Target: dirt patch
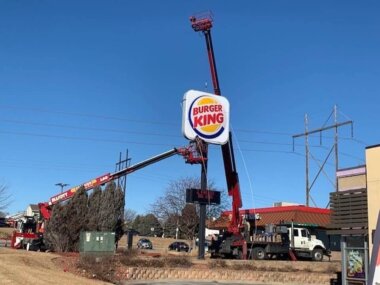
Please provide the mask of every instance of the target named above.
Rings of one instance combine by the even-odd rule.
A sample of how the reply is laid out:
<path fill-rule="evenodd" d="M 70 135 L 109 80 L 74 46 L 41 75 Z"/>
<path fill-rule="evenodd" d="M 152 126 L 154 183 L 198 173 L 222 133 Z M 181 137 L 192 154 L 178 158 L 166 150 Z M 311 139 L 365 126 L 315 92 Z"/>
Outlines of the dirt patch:
<path fill-rule="evenodd" d="M 14 230 L 15 229 L 11 228 L 3 227 L 4 228 L 0 228 L 0 239 L 10 239 L 12 234 Z"/>
<path fill-rule="evenodd" d="M 78 275 L 73 269 L 73 266 L 59 266 L 53 261 L 60 258 L 60 256 L 50 253 L 33 252 L 21 250 L 17 250 L 6 248 L 0 248 L 0 276 L 1 284 L 32 284 L 51 285 L 53 280 L 57 284 L 69 285 L 74 284 L 86 285 L 97 284 L 111 284 L 99 281 L 87 279 Z"/>

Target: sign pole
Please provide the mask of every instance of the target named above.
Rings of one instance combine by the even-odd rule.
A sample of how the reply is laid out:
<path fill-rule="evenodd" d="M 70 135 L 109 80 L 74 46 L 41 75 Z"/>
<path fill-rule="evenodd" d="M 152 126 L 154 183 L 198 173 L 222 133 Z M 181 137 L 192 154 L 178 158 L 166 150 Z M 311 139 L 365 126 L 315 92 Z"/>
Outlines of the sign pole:
<path fill-rule="evenodd" d="M 198 243 L 199 248 L 198 249 L 198 259 L 202 259 L 202 261 L 205 257 L 205 232 L 206 210 L 206 203 L 200 203 L 200 220 L 199 224 Z M 207 191 L 207 161 L 208 147 L 207 143 L 203 142 L 202 145 L 201 152 L 202 150 L 203 161 L 201 171 L 201 190 L 203 191 Z"/>

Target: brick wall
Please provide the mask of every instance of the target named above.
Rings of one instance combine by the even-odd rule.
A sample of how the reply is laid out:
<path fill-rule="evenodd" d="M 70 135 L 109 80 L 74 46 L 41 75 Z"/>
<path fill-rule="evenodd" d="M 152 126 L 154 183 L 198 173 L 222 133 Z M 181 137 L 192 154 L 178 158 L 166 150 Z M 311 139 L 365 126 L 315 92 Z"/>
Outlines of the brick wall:
<path fill-rule="evenodd" d="M 260 271 L 225 270 L 215 269 L 211 270 L 207 269 L 161 268 L 141 268 L 129 267 L 126 276 L 127 280 L 156 280 L 154 279 L 167 280 L 211 280 L 226 281 L 230 280 L 243 281 L 272 282 L 278 282 L 282 284 L 290 283 L 307 284 L 331 284 L 329 280 L 336 278 L 336 274 L 332 273 L 306 272 L 282 272 Z"/>

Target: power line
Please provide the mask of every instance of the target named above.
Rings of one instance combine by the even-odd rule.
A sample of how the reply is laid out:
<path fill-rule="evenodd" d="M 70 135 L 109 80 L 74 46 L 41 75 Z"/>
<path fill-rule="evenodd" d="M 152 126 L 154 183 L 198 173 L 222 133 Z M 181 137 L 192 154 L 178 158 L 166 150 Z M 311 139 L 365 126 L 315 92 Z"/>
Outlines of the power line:
<path fill-rule="evenodd" d="M 86 141 L 97 142 L 112 143 L 133 144 L 137 145 L 160 146 L 172 147 L 174 144 L 157 143 L 138 141 L 119 140 L 109 139 L 103 139 L 83 137 L 78 137 L 57 135 L 20 132 L 4 131 L 0 131 L 0 134 L 7 134 L 23 136 L 40 137 L 54 139 L 59 139 L 79 141 Z M 256 149 L 242 148 L 242 151 L 252 152 L 271 153 L 278 153 L 298 155 L 303 155 L 297 152 L 280 150 L 268 149 Z M 291 145 L 287 144 L 264 142 L 247 141 L 245 142 L 253 143 L 271 145 L 269 144 L 278 145 Z M 341 152 L 338 152 L 344 155 L 358 160 L 363 162 L 363 159 Z M 324 148 L 326 147 L 320 146 L 313 146 L 318 147 Z M 177 137 L 180 138 L 180 136 Z"/>
<path fill-rule="evenodd" d="M 61 128 L 68 129 L 81 130 L 88 131 L 105 132 L 125 134 L 131 134 L 151 136 L 165 137 L 182 138 L 182 136 L 178 135 L 148 132 L 134 131 L 128 131 L 113 129 L 102 128 L 88 127 L 84 127 L 68 125 L 47 123 L 43 123 L 33 122 L 22 120 L 17 120 L 1 119 L 1 121 L 10 123 L 30 125 Z M 277 142 L 265 141 L 241 140 L 239 141 L 243 143 L 261 144 L 270 145 L 297 146 L 301 146 L 301 144 L 281 143 Z M 349 140 L 350 139 L 359 143 L 367 145 L 363 142 L 355 139 L 341 137 L 341 139 L 345 139 Z M 327 148 L 321 145 L 310 145 L 310 147 L 323 148 Z M 27 134 L 32 135 L 31 132 Z M 324 138 L 330 138 L 329 136 Z M 91 140 L 93 139 L 88 139 Z"/>
<path fill-rule="evenodd" d="M 60 139 L 70 140 L 83 141 L 99 142 L 116 143 L 131 144 L 144 145 L 165 146 L 173 146 L 168 144 L 154 143 L 143 142 L 131 141 L 120 140 L 104 139 L 89 138 L 83 137 L 63 136 L 59 135 L 41 134 L 34 133 L 20 132 L 4 131 L 0 131 L 0 134 L 8 134 L 25 136 L 42 137 Z"/>
<path fill-rule="evenodd" d="M 176 124 L 165 121 L 151 121 L 130 119 L 121 117 L 107 116 L 90 114 L 86 114 L 73 112 L 69 112 L 58 110 L 54 110 L 54 111 L 46 109 L 25 107 L 5 105 L 0 105 L 0 108 L 7 108 L 9 109 L 44 113 L 69 115 L 70 116 L 76 116 L 94 118 L 108 120 L 114 120 L 131 122 L 149 124 L 160 125 L 177 126 Z M 86 127 L 82 127 L 59 124 L 38 123 L 34 122 L 6 119 L 2 119 L 2 121 L 19 124 L 37 125 L 42 126 L 63 128 L 80 130 L 99 131 L 119 133 L 128 133 L 132 134 L 152 136 L 167 137 L 181 137 L 176 135 L 170 134 L 154 133 L 150 132 L 132 131 L 125 131 L 113 129 L 102 128 Z M 235 129 L 235 132 L 248 133 L 252 133 L 268 135 L 287 136 L 292 136 L 292 134 L 283 132 L 273 131 L 267 131 L 247 129 Z M 352 138 L 339 137 L 342 139 L 347 140 L 351 140 L 362 145 L 368 145 L 368 143 L 357 139 Z M 283 143 L 263 142 L 255 142 L 251 141 L 251 143 L 281 144 Z M 335 137 L 324 136 L 323 138 L 328 139 Z M 310 138 L 314 136 L 313 134 L 309 134 Z M 318 147 L 314 146 L 310 145 L 310 147 Z M 326 122 L 330 119 L 331 115 L 330 113 L 329 119 Z M 285 143 L 282 145 L 286 145 Z"/>
<path fill-rule="evenodd" d="M 17 120 L 1 119 L 1 121 L 18 124 L 33 125 L 39 126 L 52 127 L 70 129 L 80 130 L 91 131 L 99 131 L 124 134 L 128 133 L 130 134 L 147 135 L 151 136 L 172 137 L 181 137 L 178 135 L 165 134 L 159 133 L 155 133 L 136 131 L 127 131 L 112 129 L 100 128 L 88 127 L 84 127 L 68 125 L 56 124 L 46 123 L 42 123 L 23 121 Z"/>
<path fill-rule="evenodd" d="M 272 135 L 288 136 L 289 137 L 293 135 L 291 133 L 287 133 L 271 131 L 252 130 L 246 129 L 235 129 L 235 132 L 239 132 L 252 133 L 256 133 Z"/>
<path fill-rule="evenodd" d="M 82 113 L 72 112 L 63 111 L 59 110 L 51 110 L 39 108 L 22 107 L 7 105 L 0 105 L 0 108 L 4 108 L 20 110 L 33 112 L 46 113 L 57 115 L 58 114 L 70 116 L 86 117 L 91 118 L 120 121 L 125 121 L 143 124 L 163 125 L 163 124 L 171 126 L 176 125 L 176 124 L 170 122 L 164 121 L 153 121 L 139 120 L 119 117 L 113 116 L 98 115 Z"/>

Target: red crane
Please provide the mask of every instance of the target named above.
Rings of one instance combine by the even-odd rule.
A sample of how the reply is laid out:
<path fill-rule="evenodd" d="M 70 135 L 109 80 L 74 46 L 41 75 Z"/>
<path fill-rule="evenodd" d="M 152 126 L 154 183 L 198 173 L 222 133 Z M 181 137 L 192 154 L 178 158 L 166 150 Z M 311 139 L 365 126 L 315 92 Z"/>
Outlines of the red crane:
<path fill-rule="evenodd" d="M 232 142 L 232 137 L 230 133 L 228 142 L 221 146 L 228 191 L 228 195 L 232 197 L 232 218 L 229 226 L 228 231 L 234 234 L 240 233 L 241 223 L 241 219 L 239 214 L 239 210 L 242 206 L 242 202 L 238 175 L 236 167 Z M 215 59 L 212 42 L 211 31 L 213 20 L 210 13 L 205 13 L 190 17 L 191 27 L 197 32 L 202 32 L 205 36 L 207 51 L 214 90 L 215 95 L 221 95 Z"/>
<path fill-rule="evenodd" d="M 27 229 L 22 229 L 19 231 L 14 231 L 11 240 L 11 247 L 16 248 L 22 247 L 22 241 L 25 240 L 30 241 L 39 238 L 44 231 L 44 222 L 50 219 L 52 212 L 52 206 L 56 204 L 69 199 L 73 197 L 78 189 L 83 186 L 87 191 L 111 181 L 131 173 L 154 163 L 170 157 L 176 154 L 183 156 L 186 163 L 195 164 L 203 163 L 205 159 L 199 152 L 199 148 L 197 148 L 195 141 L 191 141 L 189 145 L 185 147 L 175 148 L 123 169 L 113 173 L 107 173 L 97 177 L 85 183 L 69 189 L 64 192 L 58 194 L 51 197 L 48 202 L 43 202 L 38 204 L 41 216 L 38 225 L 34 225 Z"/>
<path fill-rule="evenodd" d="M 83 186 L 86 191 L 90 190 L 100 185 L 104 185 L 106 183 L 131 173 L 154 163 L 170 157 L 176 154 L 180 155 L 184 157 L 186 163 L 193 164 L 198 164 L 202 162 L 203 158 L 199 154 L 195 142 L 190 142 L 189 146 L 177 148 L 174 148 L 170 150 L 155 156 L 133 165 L 125 168 L 114 173 L 107 173 L 93 179 L 83 184 L 74 187 L 69 189 L 64 192 L 58 194 L 51 197 L 48 202 L 39 203 L 40 212 L 44 219 L 49 219 L 51 215 L 51 206 L 58 203 L 69 199 L 73 197 L 75 193 L 79 188 Z"/>

